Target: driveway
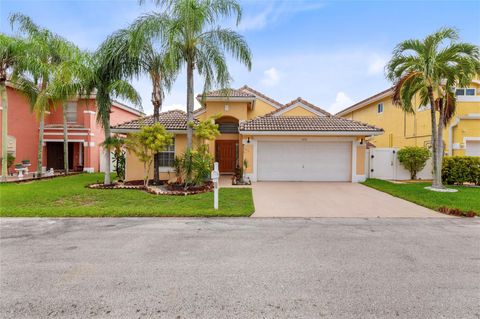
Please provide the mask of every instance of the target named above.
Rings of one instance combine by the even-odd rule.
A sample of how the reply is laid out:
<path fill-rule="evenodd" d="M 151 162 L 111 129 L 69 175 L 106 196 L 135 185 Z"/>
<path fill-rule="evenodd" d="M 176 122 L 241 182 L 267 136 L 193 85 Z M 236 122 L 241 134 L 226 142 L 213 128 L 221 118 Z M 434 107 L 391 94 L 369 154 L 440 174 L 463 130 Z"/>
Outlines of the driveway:
<path fill-rule="evenodd" d="M 0 219 L 0 318 L 281 318 L 478 318 L 480 287 L 480 225 L 478 219 L 253 219 L 249 218 L 207 219 L 117 218 L 33 219 Z"/>
<path fill-rule="evenodd" d="M 448 218 L 448 216 L 370 188 L 357 183 L 327 182 L 258 182 L 253 184 L 253 193 L 255 208 L 255 212 L 251 217 L 414 217 L 427 218 L 431 217 Z"/>

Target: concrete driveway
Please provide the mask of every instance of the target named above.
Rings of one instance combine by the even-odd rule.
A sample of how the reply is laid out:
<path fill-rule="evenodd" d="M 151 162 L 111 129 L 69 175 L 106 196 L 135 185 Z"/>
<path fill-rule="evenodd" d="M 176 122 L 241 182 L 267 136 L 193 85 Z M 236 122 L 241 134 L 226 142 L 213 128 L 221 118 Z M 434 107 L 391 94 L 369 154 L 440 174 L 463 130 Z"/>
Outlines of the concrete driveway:
<path fill-rule="evenodd" d="M 327 182 L 258 182 L 253 184 L 253 193 L 255 208 L 255 212 L 251 217 L 401 217 L 440 218 L 448 216 L 370 188 L 357 183 Z"/>

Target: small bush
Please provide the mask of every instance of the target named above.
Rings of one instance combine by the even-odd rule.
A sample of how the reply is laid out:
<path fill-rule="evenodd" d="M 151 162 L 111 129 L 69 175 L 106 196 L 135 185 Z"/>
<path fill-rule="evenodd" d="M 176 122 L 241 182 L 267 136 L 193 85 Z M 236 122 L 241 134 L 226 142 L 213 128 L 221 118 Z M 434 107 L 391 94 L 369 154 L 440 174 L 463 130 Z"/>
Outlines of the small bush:
<path fill-rule="evenodd" d="M 455 184 L 460 185 L 466 183 L 472 183 L 480 186 L 480 157 L 468 156 L 453 156 L 451 157 L 444 157 L 443 161 L 442 170 L 442 180 L 447 184 Z"/>
<path fill-rule="evenodd" d="M 427 148 L 423 147 L 412 146 L 408 146 L 398 151 L 397 155 L 400 162 L 410 173 L 412 181 L 416 179 L 416 174 L 424 168 L 426 164 L 426 162 L 430 157 L 430 152 Z"/>

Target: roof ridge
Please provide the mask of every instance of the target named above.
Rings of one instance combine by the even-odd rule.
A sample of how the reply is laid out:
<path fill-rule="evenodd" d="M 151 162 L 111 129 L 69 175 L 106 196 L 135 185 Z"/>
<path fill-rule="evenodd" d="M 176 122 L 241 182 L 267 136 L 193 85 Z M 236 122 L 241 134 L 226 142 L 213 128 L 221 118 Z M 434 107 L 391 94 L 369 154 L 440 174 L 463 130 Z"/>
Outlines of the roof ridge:
<path fill-rule="evenodd" d="M 274 99 L 259 91 L 252 88 L 245 84 L 238 90 L 249 91 L 255 95 L 257 95 L 265 99 L 274 104 L 276 104 L 281 107 L 282 107 L 285 105 Z"/>

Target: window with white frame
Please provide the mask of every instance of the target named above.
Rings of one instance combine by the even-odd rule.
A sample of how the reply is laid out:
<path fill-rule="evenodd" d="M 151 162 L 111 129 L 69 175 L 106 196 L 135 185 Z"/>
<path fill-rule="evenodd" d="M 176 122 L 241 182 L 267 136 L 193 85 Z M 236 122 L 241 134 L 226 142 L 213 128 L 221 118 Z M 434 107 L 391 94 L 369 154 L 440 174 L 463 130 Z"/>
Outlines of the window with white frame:
<path fill-rule="evenodd" d="M 384 109 L 384 105 L 383 103 L 379 103 L 377 106 L 377 113 L 383 113 Z"/>
<path fill-rule="evenodd" d="M 159 167 L 173 167 L 175 156 L 175 139 L 173 139 L 173 141 L 171 145 L 167 147 L 164 151 L 158 153 L 159 155 Z"/>
<path fill-rule="evenodd" d="M 458 96 L 475 96 L 476 94 L 476 89 L 474 88 L 457 88 L 455 91 L 455 95 Z"/>
<path fill-rule="evenodd" d="M 66 110 L 66 114 L 67 122 L 70 123 L 76 123 L 77 121 L 77 102 L 68 102 Z"/>

